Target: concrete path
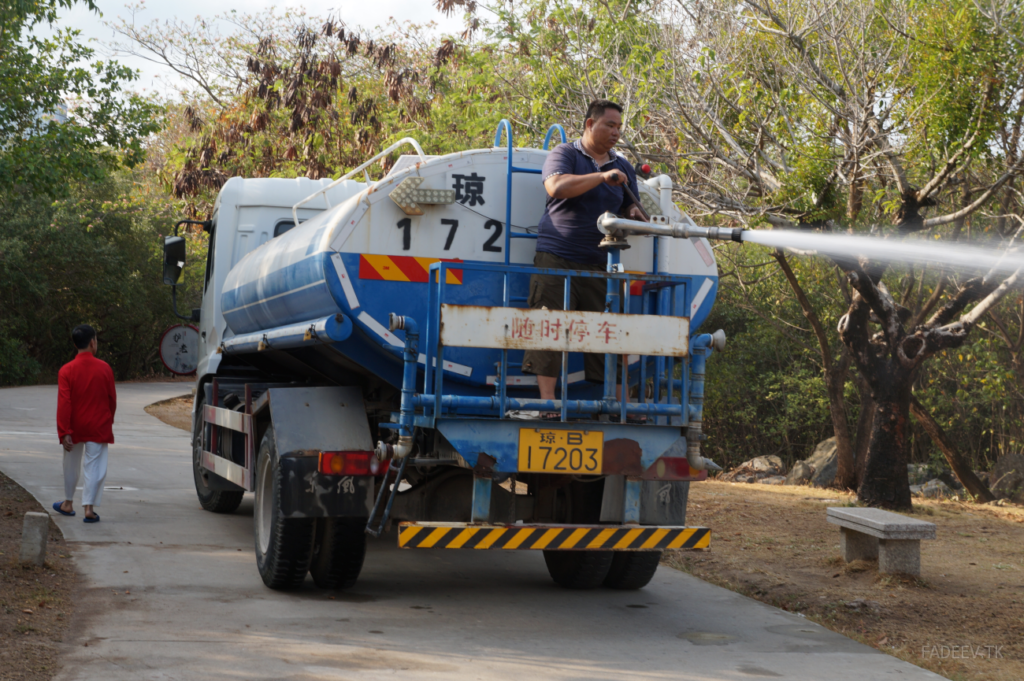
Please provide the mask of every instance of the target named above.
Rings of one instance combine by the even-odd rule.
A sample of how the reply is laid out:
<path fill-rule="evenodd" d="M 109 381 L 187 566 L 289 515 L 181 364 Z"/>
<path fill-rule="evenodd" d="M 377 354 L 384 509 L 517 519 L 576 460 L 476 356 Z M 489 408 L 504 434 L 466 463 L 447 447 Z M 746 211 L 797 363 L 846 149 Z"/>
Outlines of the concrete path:
<path fill-rule="evenodd" d="M 331 595 L 312 586 L 291 594 L 265 589 L 256 570 L 252 546 L 252 506 L 249 498 L 234 515 L 221 516 L 201 511 L 193 492 L 188 435 L 146 415 L 144 405 L 189 391 L 189 384 L 120 384 L 119 407 L 99 525 L 84 525 L 79 517 L 55 519 L 72 546 L 85 586 L 59 678 L 104 681 L 136 680 L 285 679 L 292 681 L 400 679 L 857 679 L 937 679 L 942 678 L 794 616 L 664 567 L 646 589 L 635 592 L 561 590 L 549 580 L 540 552 L 399 551 L 392 536 L 372 543 L 360 582 L 353 590 Z M 0 467 L 48 507 L 62 496 L 61 453 L 54 430 L 56 387 L 0 389 Z"/>

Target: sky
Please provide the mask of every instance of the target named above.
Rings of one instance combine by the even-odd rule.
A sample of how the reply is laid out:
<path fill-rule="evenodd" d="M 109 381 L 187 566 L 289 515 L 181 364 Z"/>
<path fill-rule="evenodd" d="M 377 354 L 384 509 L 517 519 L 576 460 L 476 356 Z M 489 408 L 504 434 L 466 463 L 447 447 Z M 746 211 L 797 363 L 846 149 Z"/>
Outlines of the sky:
<path fill-rule="evenodd" d="M 150 0 L 136 15 L 136 22 L 144 24 L 178 18 L 190 21 L 198 16 L 209 18 L 235 10 L 252 14 L 272 6 L 279 10 L 286 8 L 304 8 L 308 15 L 341 17 L 346 24 L 369 29 L 386 24 L 391 16 L 401 21 L 410 20 L 417 23 L 437 22 L 439 32 L 454 32 L 462 30 L 462 16 L 453 15 L 448 18 L 434 8 L 434 0 L 242 0 Z M 115 33 L 103 23 L 115 21 L 118 16 L 129 18 L 125 0 L 96 0 L 103 18 L 79 4 L 64 12 L 60 25 L 78 28 L 99 54 L 108 57 L 111 53 L 102 44 L 112 42 Z M 135 84 L 137 89 L 172 94 L 178 76 L 169 69 L 140 58 L 114 54 L 118 61 L 141 72 L 143 78 Z"/>

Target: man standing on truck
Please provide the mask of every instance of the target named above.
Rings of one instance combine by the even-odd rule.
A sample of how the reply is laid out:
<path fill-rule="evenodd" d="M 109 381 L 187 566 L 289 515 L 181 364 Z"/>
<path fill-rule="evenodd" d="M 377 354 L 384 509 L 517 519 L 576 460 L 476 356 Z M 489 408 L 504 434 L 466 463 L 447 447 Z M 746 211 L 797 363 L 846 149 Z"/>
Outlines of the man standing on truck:
<path fill-rule="evenodd" d="M 109 364 L 95 357 L 98 345 L 96 331 L 90 325 L 79 325 L 72 331 L 72 338 L 77 350 L 77 357 L 60 369 L 58 383 L 57 430 L 64 452 L 63 464 L 65 485 L 65 501 L 53 503 L 54 510 L 63 515 L 74 516 L 72 501 L 81 469 L 85 472 L 82 499 L 86 523 L 99 522 L 100 516 L 93 510 L 99 505 L 107 470 L 108 445 L 114 442 L 112 426 L 116 409 L 116 394 L 113 374 Z"/>
<path fill-rule="evenodd" d="M 542 180 L 549 196 L 544 213 L 540 220 L 534 265 L 540 268 L 598 271 L 606 271 L 607 253 L 598 247 L 603 237 L 596 224 L 598 217 L 607 211 L 637 220 L 645 220 L 642 209 L 635 204 L 623 187 L 627 183 L 634 197 L 639 195 L 635 171 L 626 158 L 614 150 L 620 136 L 622 124 L 622 106 L 608 100 L 597 100 L 589 103 L 582 138 L 572 143 L 562 144 L 549 154 L 542 169 Z M 541 400 L 553 400 L 561 365 L 561 352 L 529 350 L 524 355 L 522 372 L 537 375 Z M 565 277 L 549 275 L 531 275 L 528 304 L 531 309 L 563 310 Z M 569 310 L 602 311 L 605 305 L 606 283 L 603 278 L 572 278 Z M 604 355 L 589 353 L 584 356 L 585 379 L 592 382 L 602 383 L 604 379 Z"/>

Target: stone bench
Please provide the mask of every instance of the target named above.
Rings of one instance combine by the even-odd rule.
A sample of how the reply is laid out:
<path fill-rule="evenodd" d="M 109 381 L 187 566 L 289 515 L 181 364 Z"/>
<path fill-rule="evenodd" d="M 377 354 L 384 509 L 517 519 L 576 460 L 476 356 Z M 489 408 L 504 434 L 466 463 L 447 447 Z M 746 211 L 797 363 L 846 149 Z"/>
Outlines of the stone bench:
<path fill-rule="evenodd" d="M 857 560 L 878 560 L 879 573 L 900 573 L 914 575 L 920 575 L 920 540 L 936 538 L 936 527 L 931 523 L 875 508 L 827 507 L 827 522 L 841 526 L 841 551 L 846 562 Z"/>

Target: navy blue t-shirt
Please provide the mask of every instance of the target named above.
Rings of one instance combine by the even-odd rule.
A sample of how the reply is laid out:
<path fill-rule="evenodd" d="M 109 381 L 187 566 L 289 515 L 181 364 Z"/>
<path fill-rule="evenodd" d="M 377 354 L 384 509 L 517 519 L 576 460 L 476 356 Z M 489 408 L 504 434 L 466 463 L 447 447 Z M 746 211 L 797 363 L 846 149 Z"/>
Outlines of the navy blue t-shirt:
<path fill-rule="evenodd" d="M 624 216 L 633 202 L 625 193 L 623 187 L 603 183 L 579 196 L 567 199 L 548 197 L 544 214 L 540 220 L 536 250 L 553 254 L 571 261 L 586 264 L 606 264 L 608 255 L 597 246 L 604 236 L 596 226 L 597 217 L 608 211 Z M 556 174 L 583 175 L 616 169 L 626 174 L 633 194 L 639 196 L 635 171 L 626 158 L 612 150 L 609 161 L 602 166 L 584 152 L 581 143 L 577 141 L 559 146 L 548 155 L 542 170 L 542 181 Z"/>

